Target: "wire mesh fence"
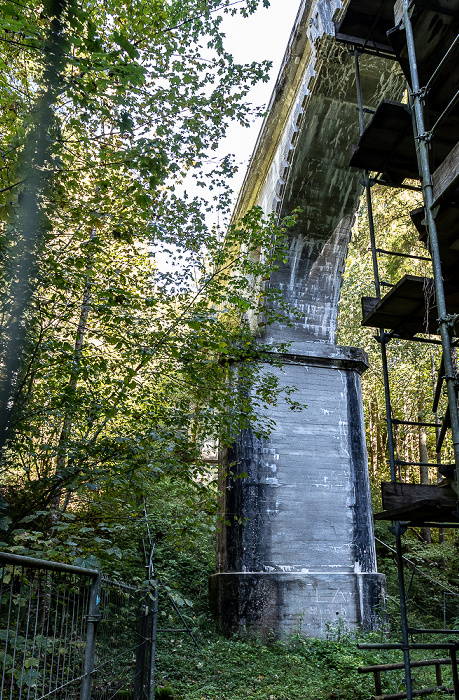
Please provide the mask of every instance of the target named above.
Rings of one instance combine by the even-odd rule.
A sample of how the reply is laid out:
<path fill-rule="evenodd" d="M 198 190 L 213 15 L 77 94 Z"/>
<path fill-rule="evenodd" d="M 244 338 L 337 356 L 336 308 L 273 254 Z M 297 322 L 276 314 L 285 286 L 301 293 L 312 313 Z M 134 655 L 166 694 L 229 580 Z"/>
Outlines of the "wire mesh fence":
<path fill-rule="evenodd" d="M 435 582 L 432 578 L 428 578 L 416 568 L 410 567 L 405 573 L 405 578 L 408 596 L 408 606 L 410 614 L 410 618 L 430 621 L 430 627 L 454 630 L 459 628 L 459 593 L 447 588 L 439 582 Z M 443 621 L 443 626 L 439 621 Z"/>
<path fill-rule="evenodd" d="M 62 700 L 109 700 L 119 698 L 151 699 L 153 695 L 157 600 L 156 588 L 141 591 L 132 586 L 100 577 L 99 572 L 0 552 L 0 697 L 4 700 L 43 700 L 47 698 Z"/>
<path fill-rule="evenodd" d="M 78 697 L 84 673 L 87 627 L 87 620 L 91 590 L 97 572 L 87 572 L 84 576 L 74 568 L 51 564 L 37 566 L 38 562 L 27 558 L 0 554 L 0 638 L 1 680 L 0 695 L 3 699 L 40 700 L 46 698 L 70 699 Z"/>
<path fill-rule="evenodd" d="M 410 624 L 416 627 L 428 625 L 433 629 L 437 628 L 439 632 L 459 629 L 459 589 L 444 580 L 436 579 L 434 573 L 428 573 L 414 561 L 407 557 L 403 557 L 405 567 L 404 576 L 406 592 L 406 598 Z M 394 577 L 388 575 L 388 597 L 396 603 L 397 583 Z M 375 541 L 394 554 L 395 549 L 377 537 Z M 437 571 L 441 573 L 441 562 L 438 562 Z M 438 621 L 443 620 L 443 630 L 442 630 Z"/>
<path fill-rule="evenodd" d="M 144 594 L 134 587 L 118 582 L 103 578 L 100 599 L 100 619 L 97 630 L 91 698 L 95 700 L 110 700 L 114 698 L 134 698 L 134 687 L 136 687 L 135 697 L 139 700 L 149 695 L 142 695 L 142 680 L 145 673 L 145 663 L 139 663 L 139 659 L 144 659 L 151 647 L 152 634 L 142 634 L 142 619 L 148 617 L 149 609 L 145 602 Z"/>

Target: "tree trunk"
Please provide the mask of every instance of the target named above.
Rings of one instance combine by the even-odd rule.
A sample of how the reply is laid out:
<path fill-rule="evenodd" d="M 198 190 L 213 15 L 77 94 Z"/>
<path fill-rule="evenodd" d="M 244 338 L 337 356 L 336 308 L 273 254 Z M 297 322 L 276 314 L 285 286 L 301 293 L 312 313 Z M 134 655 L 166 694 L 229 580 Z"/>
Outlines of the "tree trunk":
<path fill-rule="evenodd" d="M 376 469 L 377 459 L 375 459 L 374 437 L 375 431 L 375 427 L 374 404 L 372 400 L 369 405 L 369 430 L 368 451 L 368 455 L 370 470 L 370 472 L 373 478 L 376 476 Z"/>
<path fill-rule="evenodd" d="M 385 461 L 386 457 L 385 442 L 382 429 L 381 428 L 382 420 L 383 420 L 380 412 L 378 400 L 377 395 L 375 397 L 375 413 L 376 435 L 376 441 L 377 445 L 376 450 L 376 463 L 382 465 L 386 463 Z"/>
<path fill-rule="evenodd" d="M 435 391 L 437 379 L 437 374 L 435 366 L 435 360 L 433 354 L 431 350 L 431 373 L 432 377 L 433 395 Z M 445 540 L 445 532 L 444 528 L 439 528 L 439 544 L 443 543 Z M 437 425 L 435 429 L 435 435 L 436 445 L 438 444 L 438 440 L 440 435 L 440 429 L 439 425 Z M 437 464 L 441 464 L 441 457 L 440 453 L 436 451 L 436 460 Z M 435 422 L 438 424 L 439 422 L 439 416 L 438 409 L 435 413 Z M 446 558 L 442 557 L 441 564 L 441 568 L 445 570 L 445 559 Z M 438 472 L 437 474 L 437 481 L 438 479 Z"/>
<path fill-rule="evenodd" d="M 72 366 L 67 387 L 70 395 L 74 393 L 76 389 L 81 362 L 82 351 L 90 307 L 93 279 L 92 273 L 93 269 L 93 253 L 90 253 L 86 264 L 86 279 L 80 311 L 80 315 L 76 333 Z M 70 407 L 65 413 L 58 443 L 55 474 L 57 478 L 63 471 L 66 465 L 67 457 L 67 445 L 71 432 L 74 412 Z M 60 487 L 51 501 L 50 528 L 57 523 L 62 489 Z M 93 228 L 90 235 L 90 242 L 94 239 L 96 232 Z M 67 491 L 66 506 L 71 494 Z"/>
<path fill-rule="evenodd" d="M 10 303 L 10 326 L 2 338 L 2 378 L 0 382 L 0 452 L 5 445 L 12 430 L 10 420 L 17 396 L 26 339 L 27 315 L 33 293 L 33 278 L 43 240 L 42 211 L 40 196 L 51 176 L 51 169 L 44 167 L 54 144 L 48 140 L 54 116 L 54 104 L 60 91 L 61 80 L 67 60 L 62 19 L 64 4 L 58 0 L 52 0 L 44 5 L 42 15 L 48 25 L 45 49 L 42 53 L 44 64 L 43 79 L 44 89 L 39 95 L 31 112 L 34 116 L 32 127 L 25 141 L 19 163 L 18 174 L 27 185 L 21 196 L 17 217 L 16 243 L 10 255 L 3 261 L 11 285 L 9 293 Z"/>
<path fill-rule="evenodd" d="M 428 461 L 427 435 L 425 427 L 420 427 L 419 436 L 419 452 L 421 465 L 420 468 L 420 484 L 429 484 L 429 469 L 427 465 Z M 427 527 L 423 527 L 421 530 L 421 535 L 427 544 L 431 544 L 431 529 Z M 419 423 L 423 420 L 421 412 L 418 417 Z"/>

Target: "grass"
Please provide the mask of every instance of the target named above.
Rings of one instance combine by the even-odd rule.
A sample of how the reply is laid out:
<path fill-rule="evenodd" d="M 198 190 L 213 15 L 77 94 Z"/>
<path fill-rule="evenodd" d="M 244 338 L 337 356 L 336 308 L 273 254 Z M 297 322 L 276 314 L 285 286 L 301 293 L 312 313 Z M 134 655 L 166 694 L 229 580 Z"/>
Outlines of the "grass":
<path fill-rule="evenodd" d="M 194 601 L 193 613 L 189 613 L 188 623 L 199 628 L 200 649 L 196 650 L 188 636 L 182 633 L 159 634 L 156 671 L 156 689 L 168 688 L 168 700 L 301 700 L 369 700 L 375 693 L 373 674 L 358 674 L 358 666 L 403 662 L 403 654 L 398 650 L 359 650 L 356 645 L 360 642 L 400 641 L 397 576 L 392 554 L 383 548 L 380 553 L 381 570 L 386 573 L 389 594 L 388 609 L 391 631 L 391 639 L 375 634 L 350 633 L 341 627 L 330 628 L 326 639 L 310 639 L 295 635 L 282 641 L 271 639 L 267 643 L 255 638 L 224 638 L 216 632 L 211 621 L 205 596 Z M 443 627 L 442 590 L 417 574 L 412 581 L 410 571 L 406 579 L 410 586 L 410 625 L 421 627 Z M 407 540 L 406 545 L 417 546 L 416 555 L 417 560 L 422 556 L 422 567 L 437 576 L 439 555 L 434 546 L 422 547 Z M 399 693 L 405 690 L 403 670 L 382 673 L 383 693 Z M 427 669 L 413 669 L 414 688 L 420 688 L 436 686 L 434 666 Z M 448 656 L 446 651 L 412 651 L 413 660 Z M 449 601 L 447 627 L 458 627 L 459 609 Z M 451 673 L 448 667 L 442 667 L 444 685 L 452 687 Z M 181 626 L 172 617 L 165 626 L 172 627 Z M 432 637 L 419 637 L 415 641 L 435 641 Z M 453 576 L 452 563 L 446 572 Z M 436 641 L 445 641 L 444 635 Z"/>
<path fill-rule="evenodd" d="M 360 641 L 381 641 L 380 635 L 356 635 L 344 633 L 340 630 L 331 630 L 327 639 L 309 639 L 297 635 L 283 641 L 270 640 L 267 644 L 255 639 L 224 638 L 214 633 L 202 640 L 200 650 L 194 649 L 185 637 L 159 640 L 156 673 L 157 689 L 166 686 L 171 689 L 176 700 L 312 700 L 368 700 L 374 693 L 373 674 L 358 674 L 358 666 L 403 661 L 402 652 L 391 650 L 387 651 L 359 650 L 356 645 Z M 404 671 L 395 671 L 383 675 L 383 691 L 387 693 L 404 692 Z M 416 687 L 436 686 L 433 669 L 413 671 Z M 452 682 L 447 667 L 444 667 L 444 683 L 451 687 Z"/>

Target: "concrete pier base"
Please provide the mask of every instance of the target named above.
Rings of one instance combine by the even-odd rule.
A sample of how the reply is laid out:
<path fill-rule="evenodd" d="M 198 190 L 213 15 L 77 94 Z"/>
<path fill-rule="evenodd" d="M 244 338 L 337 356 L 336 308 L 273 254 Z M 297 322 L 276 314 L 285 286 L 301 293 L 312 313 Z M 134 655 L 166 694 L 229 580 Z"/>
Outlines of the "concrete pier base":
<path fill-rule="evenodd" d="M 252 572 L 248 573 L 223 573 L 212 576 L 210 580 L 210 598 L 214 613 L 220 622 L 224 634 L 257 632 L 264 637 L 272 635 L 279 637 L 298 633 L 311 637 L 323 637 L 339 627 L 373 629 L 382 623 L 384 616 L 385 576 L 377 573 L 325 573 L 321 572 L 301 573 L 274 573 Z"/>
<path fill-rule="evenodd" d="M 263 443 L 249 431 L 244 431 L 223 459 L 221 480 L 222 506 L 226 523 L 220 533 L 217 548 L 217 574 L 211 578 L 211 601 L 221 628 L 227 633 L 251 628 L 263 633 L 288 634 L 299 630 L 307 636 L 321 636 L 340 619 L 349 627 L 371 628 L 380 614 L 384 595 L 384 577 L 377 574 L 360 383 L 360 374 L 367 367 L 365 354 L 361 350 L 314 342 L 293 342 L 290 354 L 285 355 L 283 371 L 276 369 L 285 384 L 298 387 L 295 400 L 308 405 L 302 412 L 292 412 L 283 399 L 271 410 L 276 429 Z"/>

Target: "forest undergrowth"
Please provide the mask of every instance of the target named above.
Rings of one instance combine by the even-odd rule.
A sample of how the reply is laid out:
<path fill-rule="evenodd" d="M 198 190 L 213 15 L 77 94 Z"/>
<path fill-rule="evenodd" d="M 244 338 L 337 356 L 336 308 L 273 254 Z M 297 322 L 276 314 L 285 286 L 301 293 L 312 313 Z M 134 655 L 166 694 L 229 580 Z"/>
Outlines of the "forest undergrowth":
<path fill-rule="evenodd" d="M 358 667 L 404 661 L 399 650 L 360 650 L 357 644 L 368 642 L 401 642 L 396 563 L 394 551 L 395 539 L 385 524 L 377 524 L 375 532 L 379 571 L 387 576 L 387 598 L 385 614 L 381 614 L 380 629 L 369 633 L 349 629 L 344 621 L 326 627 L 323 639 L 305 638 L 306 620 L 300 621 L 297 632 L 286 639 L 264 638 L 249 634 L 225 638 L 216 627 L 208 607 L 206 571 L 213 574 L 213 537 L 209 537 L 207 546 L 202 540 L 198 558 L 190 551 L 186 556 L 163 545 L 161 552 L 161 572 L 172 590 L 177 590 L 192 606 L 183 605 L 181 610 L 199 642 L 201 648 L 197 650 L 187 633 L 172 634 L 159 631 L 156 673 L 157 700 L 242 700 L 250 697 L 256 700 L 369 700 L 375 693 L 373 674 L 359 674 Z M 457 580 L 457 543 L 453 536 L 441 544 L 436 543 L 437 533 L 433 531 L 432 544 L 421 542 L 415 530 L 409 530 L 404 537 L 404 554 L 407 559 L 405 570 L 409 626 L 420 628 L 457 629 L 459 625 L 459 590 L 455 584 Z M 403 669 L 383 674 L 383 692 L 400 694 L 404 689 Z M 158 628 L 178 626 L 179 621 L 165 599 L 160 598 Z M 431 668 L 413 670 L 415 688 L 435 687 L 435 670 Z M 434 652 L 412 651 L 412 659 L 444 658 L 448 653 L 441 650 Z M 458 638 L 452 635 L 414 636 L 413 641 L 441 641 Z M 452 688 L 452 678 L 448 667 L 443 666 L 443 683 Z"/>
<path fill-rule="evenodd" d="M 195 648 L 191 639 L 186 633 L 175 634 L 159 633 L 156 678 L 158 700 L 169 698 L 188 700 L 242 700 L 249 697 L 258 700 L 326 700 L 330 698 L 346 700 L 367 700 L 374 695 L 374 674 L 359 674 L 358 667 L 376 664 L 402 662 L 402 653 L 397 650 L 360 650 L 357 645 L 363 642 L 400 641 L 400 626 L 395 558 L 390 550 L 378 544 L 379 570 L 387 575 L 387 618 L 381 618 L 381 630 L 367 633 L 349 629 L 343 621 L 327 626 L 324 638 L 318 639 L 304 637 L 306 620 L 299 624 L 297 633 L 285 639 L 265 638 L 251 636 L 226 638 L 216 629 L 208 608 L 204 578 L 199 580 L 202 570 L 196 571 L 194 591 L 179 591 L 194 604 L 188 610 L 187 621 L 192 624 L 201 648 Z M 405 539 L 406 556 L 418 566 L 411 580 L 413 567 L 406 566 L 406 578 L 409 600 L 409 624 L 421 628 L 443 628 L 443 591 L 453 591 L 455 545 L 441 549 L 436 545 L 422 545 L 412 532 Z M 387 693 L 404 692 L 404 676 L 401 670 L 383 674 L 383 691 Z M 448 628 L 457 628 L 459 619 L 459 594 L 446 597 L 446 623 Z M 435 687 L 435 670 L 431 668 L 413 671 L 415 687 Z M 164 605 L 160 609 L 158 626 L 177 622 Z M 378 539 L 394 545 L 386 526 L 378 526 L 376 534 Z M 413 641 L 445 641 L 445 634 L 432 637 L 415 636 Z M 444 684 L 452 688 L 452 679 L 448 667 L 443 667 Z M 430 658 L 444 658 L 445 651 L 428 652 Z M 425 651 L 412 652 L 412 659 L 427 658 Z M 187 562 L 188 582 L 192 579 L 189 558 Z M 445 559 L 438 559 L 439 550 L 446 554 Z M 180 566 L 177 561 L 173 566 L 177 575 Z"/>
<path fill-rule="evenodd" d="M 330 629 L 326 639 L 309 639 L 297 634 L 284 641 L 272 641 L 267 643 L 254 639 L 242 641 L 236 638 L 226 639 L 217 635 L 209 635 L 200 650 L 193 650 L 189 642 L 183 638 L 161 644 L 157 660 L 158 698 L 162 695 L 161 689 L 174 697 L 189 700 L 242 700 L 249 697 L 258 700 L 325 700 L 329 698 L 344 700 L 367 700 L 375 694 L 373 674 L 359 674 L 358 666 L 402 661 L 400 652 L 390 651 L 379 652 L 359 650 L 356 643 L 366 641 L 380 641 L 380 635 L 354 635 L 339 629 Z M 402 670 L 385 674 L 383 692 L 392 693 L 403 692 L 404 677 Z M 431 669 L 415 675 L 419 687 L 431 687 L 435 685 L 435 676 Z M 444 682 L 451 687 L 451 679 L 445 670 Z"/>

